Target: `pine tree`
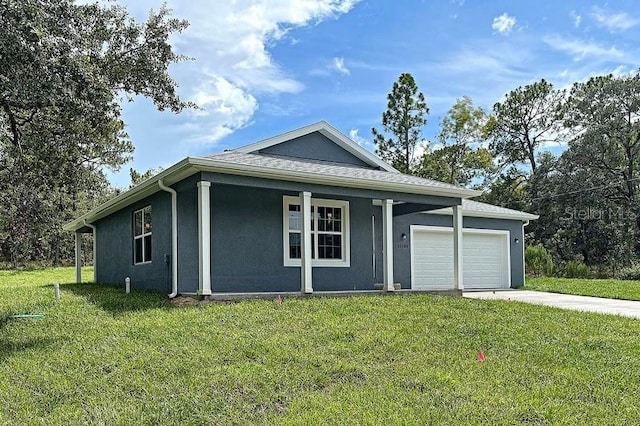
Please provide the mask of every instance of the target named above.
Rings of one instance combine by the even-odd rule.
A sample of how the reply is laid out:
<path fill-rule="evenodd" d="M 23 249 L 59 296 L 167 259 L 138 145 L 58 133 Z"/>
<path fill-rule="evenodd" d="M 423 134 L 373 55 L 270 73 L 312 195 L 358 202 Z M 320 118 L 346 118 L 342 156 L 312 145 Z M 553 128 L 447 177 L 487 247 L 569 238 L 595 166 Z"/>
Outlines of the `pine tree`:
<path fill-rule="evenodd" d="M 387 109 L 382 116 L 382 122 L 383 130 L 372 129 L 377 154 L 401 172 L 409 174 L 414 173 L 415 163 L 414 155 L 416 146 L 420 141 L 422 136 L 421 129 L 427 123 L 426 116 L 429 112 L 423 93 L 419 91 L 418 87 L 412 75 L 408 73 L 402 73 L 398 79 L 393 85 L 392 90 L 387 96 L 388 101 Z"/>

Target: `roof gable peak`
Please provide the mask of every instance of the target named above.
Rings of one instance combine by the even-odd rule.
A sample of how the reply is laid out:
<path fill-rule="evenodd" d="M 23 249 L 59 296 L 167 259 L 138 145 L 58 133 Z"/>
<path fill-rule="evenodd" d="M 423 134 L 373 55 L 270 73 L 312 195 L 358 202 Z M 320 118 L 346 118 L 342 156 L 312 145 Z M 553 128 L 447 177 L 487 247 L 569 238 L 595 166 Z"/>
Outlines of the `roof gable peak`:
<path fill-rule="evenodd" d="M 247 154 L 252 153 L 316 132 L 320 133 L 332 142 L 370 166 L 376 168 L 390 172 L 398 173 L 400 172 L 374 154 L 365 149 L 325 121 L 320 121 L 315 123 L 296 129 L 234 149 L 233 151 Z"/>

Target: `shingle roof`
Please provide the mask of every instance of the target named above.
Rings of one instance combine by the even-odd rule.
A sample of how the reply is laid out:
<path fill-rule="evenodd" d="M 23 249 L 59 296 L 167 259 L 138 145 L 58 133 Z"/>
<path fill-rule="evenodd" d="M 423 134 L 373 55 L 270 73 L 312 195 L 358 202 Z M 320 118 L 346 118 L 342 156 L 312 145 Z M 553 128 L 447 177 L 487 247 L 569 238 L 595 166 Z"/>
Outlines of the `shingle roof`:
<path fill-rule="evenodd" d="M 468 199 L 462 199 L 462 207 L 463 215 L 468 216 L 500 218 L 522 220 L 534 220 L 540 216 L 520 211 L 506 208 L 490 204 L 480 202 Z M 432 213 L 451 214 L 451 207 L 434 211 L 426 212 L 424 213 Z"/>
<path fill-rule="evenodd" d="M 234 151 L 229 151 L 206 157 L 208 159 L 231 164 L 302 173 L 320 176 L 330 176 L 394 184 L 412 185 L 444 190 L 464 191 L 465 188 L 437 181 L 404 174 L 378 170 L 339 163 L 315 160 L 310 160 L 279 156 L 259 154 L 247 154 Z"/>

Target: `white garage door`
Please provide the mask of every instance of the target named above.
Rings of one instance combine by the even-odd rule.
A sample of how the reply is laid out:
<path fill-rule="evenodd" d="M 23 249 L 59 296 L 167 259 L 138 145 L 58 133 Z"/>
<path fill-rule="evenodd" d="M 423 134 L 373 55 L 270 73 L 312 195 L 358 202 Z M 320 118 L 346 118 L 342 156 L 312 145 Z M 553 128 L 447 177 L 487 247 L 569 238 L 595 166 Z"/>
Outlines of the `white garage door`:
<path fill-rule="evenodd" d="M 510 283 L 509 240 L 508 231 L 464 229 L 463 234 L 463 281 L 465 289 L 483 289 L 508 288 Z M 453 236 L 451 228 L 412 226 L 411 248 L 412 288 L 418 290 L 438 290 L 453 289 Z"/>

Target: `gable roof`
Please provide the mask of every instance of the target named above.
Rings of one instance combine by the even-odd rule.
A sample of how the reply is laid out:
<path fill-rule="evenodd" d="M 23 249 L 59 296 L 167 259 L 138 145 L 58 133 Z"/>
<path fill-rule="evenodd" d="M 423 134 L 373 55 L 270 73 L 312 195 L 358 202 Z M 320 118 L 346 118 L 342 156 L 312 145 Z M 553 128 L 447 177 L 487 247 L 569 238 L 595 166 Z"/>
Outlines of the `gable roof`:
<path fill-rule="evenodd" d="M 325 121 L 321 121 L 287 132 L 247 145 L 231 150 L 242 153 L 249 154 L 310 134 L 314 132 L 318 132 L 340 147 L 369 165 L 375 168 L 379 168 L 388 172 L 400 173 L 399 171 L 372 153 L 362 147 Z"/>
<path fill-rule="evenodd" d="M 469 199 L 462 199 L 462 208 L 463 216 L 472 217 L 478 217 L 500 219 L 522 220 L 525 221 L 538 219 L 540 216 L 520 211 L 506 208 Z M 441 209 L 423 212 L 429 214 L 435 214 L 452 215 L 452 210 L 450 207 Z"/>

